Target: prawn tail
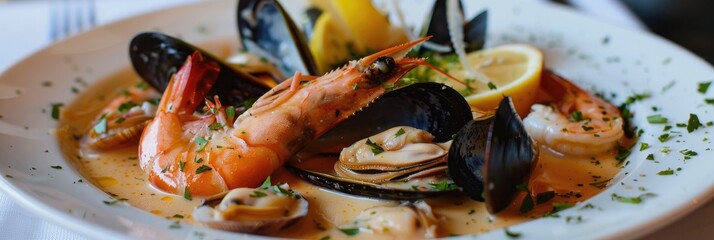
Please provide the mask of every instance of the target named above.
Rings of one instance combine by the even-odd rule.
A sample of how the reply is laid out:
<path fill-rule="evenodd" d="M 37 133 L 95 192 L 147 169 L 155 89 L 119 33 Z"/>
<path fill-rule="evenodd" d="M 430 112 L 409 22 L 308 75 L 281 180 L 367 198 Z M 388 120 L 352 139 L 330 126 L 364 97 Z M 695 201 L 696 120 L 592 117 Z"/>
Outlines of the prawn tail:
<path fill-rule="evenodd" d="M 192 114 L 198 106 L 202 103 L 205 97 L 214 84 L 218 76 L 220 69 L 217 63 L 205 58 L 197 51 L 186 59 L 184 64 L 175 75 L 173 75 L 161 100 L 159 107 L 159 111 L 174 112 L 180 114 Z"/>

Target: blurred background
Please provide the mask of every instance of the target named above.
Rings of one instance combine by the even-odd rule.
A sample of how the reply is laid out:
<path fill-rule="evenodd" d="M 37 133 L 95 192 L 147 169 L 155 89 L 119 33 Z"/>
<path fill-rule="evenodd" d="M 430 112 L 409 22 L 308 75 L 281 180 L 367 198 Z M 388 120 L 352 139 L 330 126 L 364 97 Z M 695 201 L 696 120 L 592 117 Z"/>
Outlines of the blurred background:
<path fill-rule="evenodd" d="M 710 63 L 714 63 L 714 14 L 714 1 L 708 0 L 623 0 L 622 2 L 645 24 L 650 31 L 666 38 L 690 50 L 706 60 Z"/>

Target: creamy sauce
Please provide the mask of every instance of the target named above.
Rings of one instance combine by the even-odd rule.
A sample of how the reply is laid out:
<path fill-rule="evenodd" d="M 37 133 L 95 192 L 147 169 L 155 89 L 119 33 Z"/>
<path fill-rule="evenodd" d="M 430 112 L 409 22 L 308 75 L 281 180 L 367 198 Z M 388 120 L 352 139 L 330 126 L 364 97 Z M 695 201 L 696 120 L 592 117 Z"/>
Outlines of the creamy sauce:
<path fill-rule="evenodd" d="M 202 202 L 198 199 L 188 201 L 182 197 L 161 192 L 150 186 L 146 175 L 139 167 L 136 145 L 101 153 L 94 153 L 80 148 L 76 139 L 89 129 L 92 121 L 103 107 L 112 99 L 121 93 L 116 90 L 139 83 L 138 77 L 129 69 L 98 83 L 79 96 L 75 102 L 64 109 L 58 136 L 65 156 L 73 160 L 77 168 L 84 178 L 108 194 L 107 199 L 125 199 L 132 206 L 168 219 L 195 224 L 191 216 L 192 210 Z M 569 202 L 574 203 L 583 201 L 603 190 L 608 180 L 613 178 L 620 171 L 613 151 L 593 158 L 587 157 L 578 158 L 561 156 L 541 146 L 539 159 L 535 165 L 528 185 L 533 195 L 548 191 L 554 191 L 558 194 L 549 201 L 536 207 L 525 215 L 518 212 L 525 193 L 521 193 L 502 213 L 491 215 L 487 212 L 483 203 L 472 200 L 461 194 L 448 195 L 426 200 L 433 210 L 439 222 L 437 231 L 439 236 L 475 234 L 519 223 L 542 216 L 553 209 L 553 203 Z M 345 238 L 345 234 L 335 229 L 338 226 L 350 222 L 364 209 L 376 206 L 397 206 L 399 202 L 370 199 L 351 196 L 316 187 L 301 180 L 283 169 L 279 169 L 271 176 L 273 184 L 280 182 L 287 183 L 295 190 L 305 197 L 309 203 L 309 214 L 295 224 L 270 236 L 308 238 L 320 238 L 328 235 L 334 238 Z M 326 171 L 331 171 L 332 165 L 323 166 Z M 360 237 L 375 239 L 366 235 Z"/>

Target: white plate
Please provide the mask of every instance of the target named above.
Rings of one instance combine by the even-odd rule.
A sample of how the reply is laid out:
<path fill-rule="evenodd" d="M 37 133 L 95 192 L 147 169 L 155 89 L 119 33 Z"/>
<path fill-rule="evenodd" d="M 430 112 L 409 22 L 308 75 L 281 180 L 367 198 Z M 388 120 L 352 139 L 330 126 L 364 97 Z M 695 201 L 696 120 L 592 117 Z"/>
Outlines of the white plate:
<path fill-rule="evenodd" d="M 488 45 L 496 45 L 511 42 L 526 42 L 540 47 L 545 53 L 546 65 L 589 89 L 618 95 L 613 102 L 620 103 L 635 93 L 650 93 L 651 97 L 632 105 L 635 125 L 645 131 L 639 141 L 649 143 L 650 147 L 642 152 L 636 146 L 614 184 L 600 194 L 574 207 L 559 213 L 560 218 L 545 218 L 510 227 L 509 231 L 522 233 L 522 238 L 534 239 L 593 238 L 636 238 L 667 224 L 697 208 L 711 197 L 714 184 L 714 166 L 711 139 L 710 126 L 688 133 L 685 128 L 673 127 L 670 131 L 672 138 L 662 144 L 657 138 L 662 132 L 663 125 L 648 124 L 646 117 L 655 113 L 651 107 L 659 107 L 658 113 L 669 118 L 670 123 L 686 123 L 690 113 L 697 114 L 702 122 L 712 121 L 710 110 L 714 108 L 703 101 L 714 89 L 704 94 L 698 92 L 698 82 L 714 81 L 714 70 L 702 60 L 681 48 L 655 36 L 634 32 L 597 22 L 556 6 L 543 6 L 519 2 L 515 3 L 494 0 L 469 2 L 466 7 L 468 18 L 485 6 L 490 12 Z M 172 229 L 174 222 L 128 206 L 107 206 L 102 202 L 111 198 L 93 185 L 77 181 L 83 178 L 70 162 L 61 155 L 59 143 L 49 131 L 58 125 L 50 116 L 52 102 L 70 104 L 77 96 L 71 89 L 85 90 L 85 86 L 129 67 L 127 45 L 132 36 L 140 31 L 159 30 L 216 51 L 225 50 L 226 44 L 208 45 L 204 43 L 235 39 L 234 1 L 209 1 L 149 14 L 95 29 L 49 47 L 20 62 L 0 76 L 0 148 L 3 154 L 0 164 L 0 186 L 16 200 L 43 217 L 78 232 L 100 239 L 135 237 L 155 239 L 173 238 L 180 239 L 226 238 L 238 235 L 187 225 Z M 611 200 L 611 194 L 632 197 L 653 192 L 657 197 L 646 198 L 641 204 L 629 204 Z M 409 11 L 410 22 L 419 22 L 420 15 L 431 5 L 428 1 L 410 2 L 410 6 L 421 8 Z M 497 230 L 479 236 L 486 238 L 505 238 L 504 231 Z M 680 151 L 686 149 L 695 151 L 699 154 L 686 161 Z M 661 170 L 682 168 L 672 176 L 657 175 Z M 654 154 L 657 162 L 645 160 L 647 154 Z M 565 221 L 568 216 L 581 217 L 581 221 Z M 662 154 L 661 149 L 666 146 L 671 149 L 670 154 Z M 580 209 L 586 204 L 594 205 L 595 209 Z M 60 171 L 51 166 L 61 166 Z"/>

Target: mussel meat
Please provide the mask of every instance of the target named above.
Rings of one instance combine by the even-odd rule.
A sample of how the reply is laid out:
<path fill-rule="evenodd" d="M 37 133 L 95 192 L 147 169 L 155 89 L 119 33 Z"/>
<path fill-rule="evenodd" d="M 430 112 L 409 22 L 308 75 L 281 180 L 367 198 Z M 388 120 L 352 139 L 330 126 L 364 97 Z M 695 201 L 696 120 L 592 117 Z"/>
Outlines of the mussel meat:
<path fill-rule="evenodd" d="M 288 164 L 287 168 L 310 183 L 327 188 L 346 193 L 375 198 L 397 200 L 417 200 L 456 191 L 455 185 L 444 175 L 445 155 L 448 144 L 440 146 L 434 143 L 448 142 L 461 126 L 473 118 L 469 106 L 461 95 L 453 89 L 438 83 L 417 83 L 387 93 L 381 98 L 332 129 L 305 151 L 311 151 L 336 153 L 356 142 L 367 143 L 364 139 L 387 130 L 383 135 L 386 139 L 398 135 L 405 137 L 420 136 L 419 144 L 429 145 L 427 158 L 418 159 L 422 164 L 414 168 L 404 166 L 398 167 L 385 167 L 388 163 L 380 164 L 351 164 L 334 166 L 343 174 L 321 172 L 303 167 L 302 161 L 312 161 L 308 159 L 298 159 Z M 365 169 L 364 165 L 381 165 L 376 168 Z M 364 150 L 371 152 L 368 145 Z M 451 187 L 434 187 L 437 185 Z M 388 153 L 377 157 L 388 156 Z M 425 132 L 429 136 L 422 136 Z M 382 145 L 385 141 L 378 141 Z M 364 176 L 355 178 L 356 175 Z M 414 176 L 413 180 L 408 176 Z"/>

